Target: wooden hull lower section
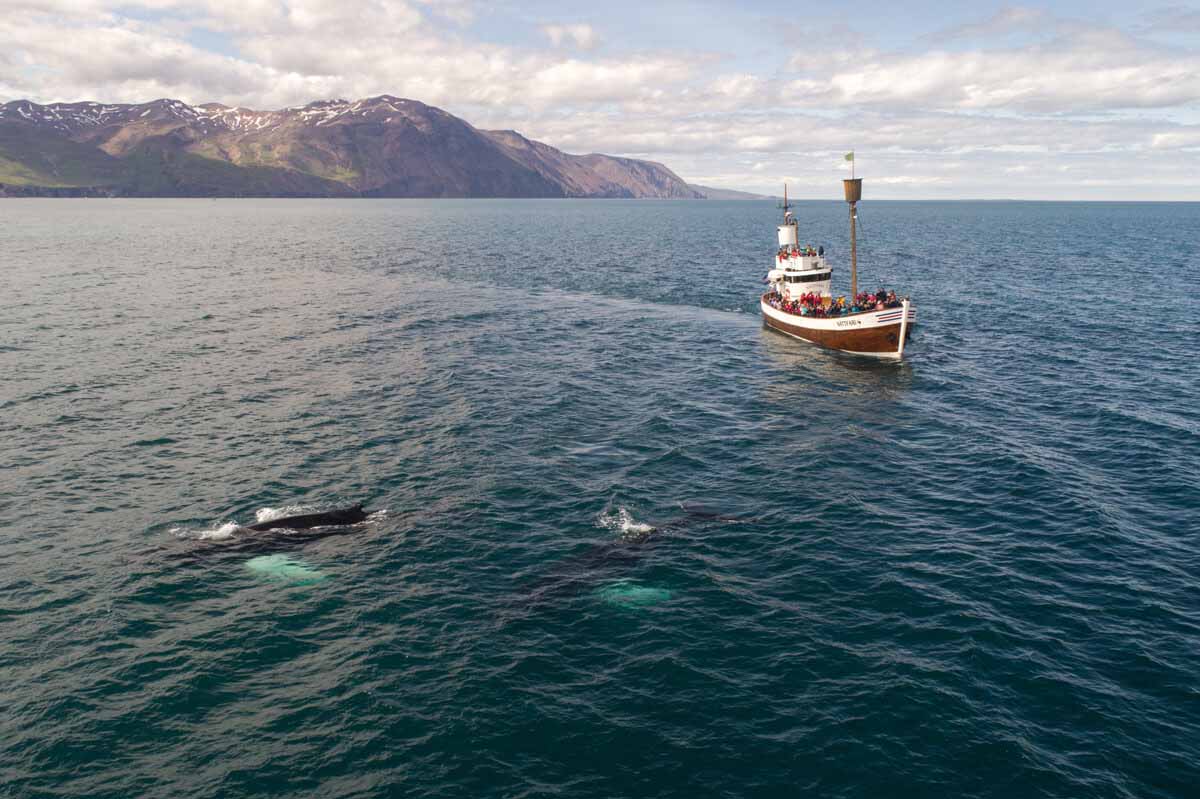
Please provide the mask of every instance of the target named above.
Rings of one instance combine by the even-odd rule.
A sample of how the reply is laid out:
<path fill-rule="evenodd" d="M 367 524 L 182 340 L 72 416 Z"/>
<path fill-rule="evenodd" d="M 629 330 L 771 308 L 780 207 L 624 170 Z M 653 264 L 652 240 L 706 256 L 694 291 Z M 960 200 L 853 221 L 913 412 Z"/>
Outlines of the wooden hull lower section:
<path fill-rule="evenodd" d="M 873 325 L 846 329 L 829 329 L 827 325 L 812 327 L 803 324 L 799 318 L 770 309 L 772 313 L 764 307 L 763 318 L 765 325 L 784 334 L 827 348 L 855 354 L 884 358 L 902 358 L 901 334 L 907 343 L 915 323 L 910 321 L 906 325 L 899 320 L 894 323 Z M 781 317 L 785 316 L 796 319 L 795 324 Z"/>

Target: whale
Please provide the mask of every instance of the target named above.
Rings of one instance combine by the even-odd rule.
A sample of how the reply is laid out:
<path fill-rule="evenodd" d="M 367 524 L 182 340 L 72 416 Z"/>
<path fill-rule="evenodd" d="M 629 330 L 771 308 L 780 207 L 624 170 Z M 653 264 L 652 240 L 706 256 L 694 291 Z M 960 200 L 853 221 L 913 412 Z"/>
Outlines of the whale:
<path fill-rule="evenodd" d="M 528 608 L 565 601 L 611 579 L 619 580 L 600 591 L 603 599 L 612 602 L 629 601 L 629 597 L 635 595 L 640 602 L 653 595 L 655 601 L 670 593 L 659 589 L 650 589 L 653 593 L 639 593 L 640 587 L 622 578 L 665 541 L 675 537 L 686 537 L 692 528 L 700 526 L 758 523 L 758 518 L 731 514 L 703 505 L 684 503 L 680 505 L 682 513 L 667 521 L 657 524 L 625 524 L 618 538 L 593 544 L 555 563 L 546 571 L 520 587 L 510 606 L 518 608 Z"/>
<path fill-rule="evenodd" d="M 684 502 L 679 504 L 684 514 L 667 525 L 678 527 L 701 521 L 719 522 L 729 524 L 752 524 L 759 521 L 758 517 L 734 514 L 730 514 L 718 509 L 699 503 Z"/>
<path fill-rule="evenodd" d="M 307 530 L 319 527 L 354 525 L 365 521 L 368 516 L 361 503 L 351 506 L 325 511 L 287 516 L 247 525 L 245 529 L 263 531 L 284 529 L 289 530 Z"/>
<path fill-rule="evenodd" d="M 648 550 L 658 543 L 653 533 L 647 532 L 631 538 L 594 544 L 554 564 L 546 571 L 520 586 L 510 602 L 510 608 L 514 610 L 528 609 L 560 603 L 585 592 L 598 583 L 633 570 Z"/>
<path fill-rule="evenodd" d="M 246 525 L 230 524 L 222 528 L 223 535 L 192 539 L 187 551 L 179 554 L 186 559 L 241 553 L 266 554 L 298 549 L 312 542 L 329 537 L 351 535 L 361 532 L 369 514 L 360 502 L 354 505 L 329 510 L 285 516 Z"/>

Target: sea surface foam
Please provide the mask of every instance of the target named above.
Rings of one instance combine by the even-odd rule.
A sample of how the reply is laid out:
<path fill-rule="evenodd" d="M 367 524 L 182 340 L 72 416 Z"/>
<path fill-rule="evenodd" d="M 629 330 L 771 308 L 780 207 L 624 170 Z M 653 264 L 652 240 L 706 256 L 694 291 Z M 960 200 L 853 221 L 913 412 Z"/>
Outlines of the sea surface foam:
<path fill-rule="evenodd" d="M 655 530 L 655 526 L 645 523 L 636 521 L 629 510 L 622 506 L 613 511 L 608 511 L 600 515 L 597 520 L 598 526 L 615 532 L 620 538 L 628 540 L 639 540 L 644 538 Z"/>

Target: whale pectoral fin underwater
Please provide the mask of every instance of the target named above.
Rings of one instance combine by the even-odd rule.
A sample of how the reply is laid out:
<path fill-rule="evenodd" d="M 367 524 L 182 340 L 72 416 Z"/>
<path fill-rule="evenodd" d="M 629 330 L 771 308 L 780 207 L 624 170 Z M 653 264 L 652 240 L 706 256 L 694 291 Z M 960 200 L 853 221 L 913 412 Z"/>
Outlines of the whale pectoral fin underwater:
<path fill-rule="evenodd" d="M 276 553 L 252 558 L 244 563 L 245 568 L 257 577 L 266 581 L 296 585 L 311 585 L 325 580 L 327 575 L 304 562 L 283 554 Z"/>
<path fill-rule="evenodd" d="M 622 607 L 629 607 L 640 608 L 658 604 L 668 601 L 672 598 L 672 593 L 669 589 L 657 586 L 647 586 L 628 579 L 621 579 L 606 585 L 597 590 L 596 594 L 599 599 L 607 604 Z"/>
<path fill-rule="evenodd" d="M 510 607 L 529 609 L 537 607 L 552 607 L 572 600 L 605 579 L 615 579 L 617 575 L 629 572 L 654 548 L 659 528 L 648 524 L 624 524 L 621 529 L 619 538 L 594 544 L 554 564 L 546 571 L 518 588 Z"/>

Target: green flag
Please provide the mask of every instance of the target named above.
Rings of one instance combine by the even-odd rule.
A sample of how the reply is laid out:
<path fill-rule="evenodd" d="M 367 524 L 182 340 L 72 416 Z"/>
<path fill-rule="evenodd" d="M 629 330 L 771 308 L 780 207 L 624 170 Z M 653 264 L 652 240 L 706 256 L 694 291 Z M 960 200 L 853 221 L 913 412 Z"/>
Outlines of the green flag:
<path fill-rule="evenodd" d="M 845 161 L 854 162 L 854 152 L 852 151 L 845 154 L 844 159 Z"/>

